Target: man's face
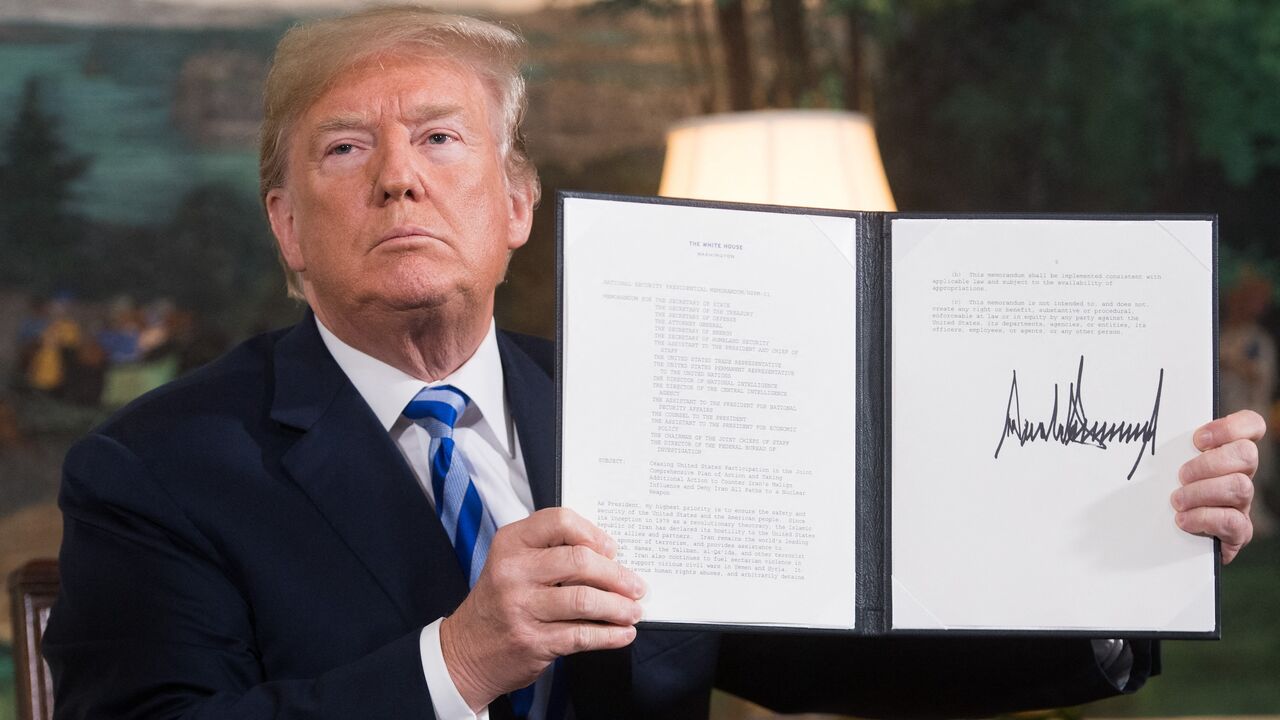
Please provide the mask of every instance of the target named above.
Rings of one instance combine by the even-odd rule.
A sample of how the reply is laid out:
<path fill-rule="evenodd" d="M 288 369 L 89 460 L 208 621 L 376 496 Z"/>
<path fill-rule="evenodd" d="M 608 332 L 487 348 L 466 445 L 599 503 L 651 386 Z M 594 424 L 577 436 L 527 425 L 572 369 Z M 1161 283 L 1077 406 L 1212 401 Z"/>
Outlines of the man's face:
<path fill-rule="evenodd" d="M 532 213 L 530 188 L 507 183 L 498 140 L 500 130 L 495 101 L 476 73 L 453 61 L 390 56 L 358 66 L 341 75 L 298 120 L 291 131 L 285 184 L 266 196 L 271 224 L 289 268 L 301 273 L 306 297 L 321 317 L 455 307 L 491 312 L 493 291 L 502 279 L 510 252 L 527 241 Z"/>

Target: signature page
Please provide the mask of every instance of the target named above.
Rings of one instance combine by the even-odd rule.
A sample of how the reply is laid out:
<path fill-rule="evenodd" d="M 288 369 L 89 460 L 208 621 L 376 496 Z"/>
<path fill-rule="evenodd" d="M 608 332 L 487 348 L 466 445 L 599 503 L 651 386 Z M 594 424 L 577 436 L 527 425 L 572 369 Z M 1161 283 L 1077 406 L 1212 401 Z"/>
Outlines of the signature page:
<path fill-rule="evenodd" d="M 1181 464 L 1195 454 L 1190 433 L 1213 416 L 1213 228 L 1210 221 L 1135 220 L 893 219 L 892 224 L 892 625 L 894 629 L 991 629 L 1212 632 L 1216 623 L 1213 541 L 1178 531 L 1169 500 Z"/>
<path fill-rule="evenodd" d="M 562 502 L 605 529 L 618 542 L 620 560 L 646 579 L 645 620 L 850 628 L 854 626 L 855 476 L 854 280 L 856 223 L 852 219 L 568 197 L 562 206 Z"/>

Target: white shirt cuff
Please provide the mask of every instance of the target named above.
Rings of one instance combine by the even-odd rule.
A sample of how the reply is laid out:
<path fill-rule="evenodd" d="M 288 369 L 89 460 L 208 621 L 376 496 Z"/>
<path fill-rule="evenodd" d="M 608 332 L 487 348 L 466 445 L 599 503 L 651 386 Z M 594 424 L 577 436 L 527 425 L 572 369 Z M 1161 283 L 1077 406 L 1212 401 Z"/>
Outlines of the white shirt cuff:
<path fill-rule="evenodd" d="M 1123 690 L 1127 685 L 1131 676 L 1134 659 L 1134 655 L 1131 644 L 1122 639 L 1093 639 L 1092 644 L 1095 658 L 1100 668 L 1109 681 L 1119 690 Z"/>
<path fill-rule="evenodd" d="M 453 682 L 443 657 L 440 640 L 440 627 L 443 619 L 439 619 L 424 627 L 420 635 L 420 652 L 424 674 L 437 720 L 489 720 L 488 707 L 484 708 L 478 713 L 474 713 L 462 698 Z"/>

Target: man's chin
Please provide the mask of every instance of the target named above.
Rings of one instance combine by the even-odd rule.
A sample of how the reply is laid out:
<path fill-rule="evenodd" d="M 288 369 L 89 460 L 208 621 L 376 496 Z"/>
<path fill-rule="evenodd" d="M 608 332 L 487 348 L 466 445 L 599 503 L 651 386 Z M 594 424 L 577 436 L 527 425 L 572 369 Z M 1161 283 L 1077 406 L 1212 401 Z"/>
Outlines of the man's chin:
<path fill-rule="evenodd" d="M 454 313 L 463 314 L 481 312 L 485 294 L 460 281 L 422 275 L 399 277 L 383 274 L 377 287 L 336 289 L 330 294 L 315 286 L 306 287 L 306 296 L 312 307 L 322 306 L 331 314 L 375 321 L 380 314 L 389 320 L 395 318 L 402 319 L 407 314 L 419 313 L 427 316 Z M 494 292 L 490 289 L 487 296 L 491 300 Z"/>
<path fill-rule="evenodd" d="M 445 288 L 420 285 L 402 288 L 394 292 L 384 291 L 370 297 L 367 302 L 360 303 L 367 308 L 398 314 L 419 312 L 428 313 L 436 313 L 452 311 L 465 311 L 473 306 L 472 296 L 463 289 L 455 287 Z"/>

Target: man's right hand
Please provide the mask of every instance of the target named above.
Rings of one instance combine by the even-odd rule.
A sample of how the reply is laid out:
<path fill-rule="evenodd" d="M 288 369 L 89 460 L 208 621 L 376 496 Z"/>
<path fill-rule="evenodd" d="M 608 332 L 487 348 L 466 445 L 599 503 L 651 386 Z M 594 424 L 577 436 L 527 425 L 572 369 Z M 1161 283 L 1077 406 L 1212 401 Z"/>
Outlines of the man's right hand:
<path fill-rule="evenodd" d="M 551 507 L 497 530 L 480 577 L 464 602 L 440 626 L 440 643 L 445 662 L 457 690 L 472 709 L 478 711 L 497 697 L 530 684 L 555 658 L 584 651 L 620 648 L 633 642 L 642 610 L 637 601 L 645 592 L 641 579 L 615 561 L 616 543 L 603 531 L 571 510 Z"/>

